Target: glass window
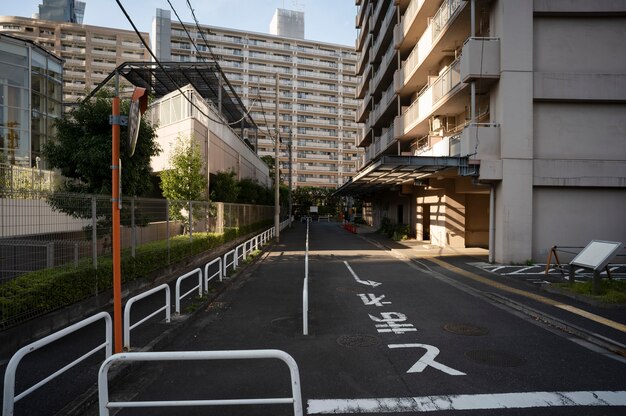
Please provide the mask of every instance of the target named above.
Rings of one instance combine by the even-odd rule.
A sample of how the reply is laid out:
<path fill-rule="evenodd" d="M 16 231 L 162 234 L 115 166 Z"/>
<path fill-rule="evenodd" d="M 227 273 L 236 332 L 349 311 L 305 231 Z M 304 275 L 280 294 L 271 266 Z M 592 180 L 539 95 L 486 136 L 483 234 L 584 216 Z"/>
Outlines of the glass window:
<path fill-rule="evenodd" d="M 16 66 L 3 63 L 0 63 L 0 85 L 5 84 L 18 86 L 28 88 L 28 83 L 29 73 L 28 69 Z"/>
<path fill-rule="evenodd" d="M 0 114 L 0 126 L 4 127 L 17 128 L 28 129 L 29 123 L 28 125 L 29 114 L 28 110 L 5 106 L 1 109 L 4 110 Z"/>
<path fill-rule="evenodd" d="M 28 51 L 25 47 L 6 43 L 0 43 L 0 51 L 3 52 L 3 62 L 5 62 L 23 66 L 26 67 L 28 66 Z"/>
<path fill-rule="evenodd" d="M 179 94 L 178 96 L 173 97 L 171 101 L 171 111 L 172 109 L 171 118 L 171 122 L 173 123 L 178 121 L 182 119 L 182 98 Z"/>

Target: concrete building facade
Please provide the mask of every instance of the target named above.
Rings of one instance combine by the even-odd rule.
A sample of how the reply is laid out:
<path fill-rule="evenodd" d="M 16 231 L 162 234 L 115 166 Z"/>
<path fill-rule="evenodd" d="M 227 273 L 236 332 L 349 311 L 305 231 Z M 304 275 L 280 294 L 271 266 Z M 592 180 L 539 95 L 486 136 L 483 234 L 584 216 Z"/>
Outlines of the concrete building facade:
<path fill-rule="evenodd" d="M 0 16 L 0 32 L 10 34 L 32 40 L 41 46 L 64 59 L 64 76 L 63 80 L 64 94 L 63 101 L 67 103 L 75 102 L 92 90 L 114 70 L 120 64 L 127 61 L 150 61 L 149 55 L 134 31 L 85 25 L 75 23 L 7 16 Z M 142 37 L 149 43 L 149 33 L 142 33 Z"/>
<path fill-rule="evenodd" d="M 274 134 L 276 115 L 276 73 L 280 76 L 278 117 L 281 137 L 280 166 L 286 183 L 289 169 L 288 143 L 291 142 L 293 185 L 335 188 L 343 184 L 356 173 L 358 151 L 355 145 L 357 130 L 355 93 L 357 84 L 355 75 L 356 55 L 353 47 L 316 42 L 303 39 L 200 25 L 202 35 L 192 23 L 184 23 L 199 51 L 195 49 L 180 23 L 171 20 L 169 11 L 157 9 L 152 36 L 154 43 L 152 49 L 157 51 L 159 59 L 163 61 L 186 61 L 217 60 L 235 90 L 242 99 L 259 128 L 257 137 L 249 137 L 250 142 L 256 143 L 259 155 L 274 155 Z"/>
<path fill-rule="evenodd" d="M 593 239 L 625 241 L 626 233 L 626 55 L 619 53 L 626 41 L 626 5 L 623 1 L 543 0 L 356 0 L 358 36 L 356 41 L 359 107 L 355 121 L 364 123 L 356 144 L 366 150 L 354 179 L 339 190 L 339 194 L 364 196 L 366 221 L 378 226 L 385 216 L 394 223 L 407 224 L 413 236 L 437 245 L 462 247 L 481 246 L 490 248 L 490 259 L 500 262 L 523 262 L 530 259 L 544 261 L 551 245 L 583 246 Z"/>

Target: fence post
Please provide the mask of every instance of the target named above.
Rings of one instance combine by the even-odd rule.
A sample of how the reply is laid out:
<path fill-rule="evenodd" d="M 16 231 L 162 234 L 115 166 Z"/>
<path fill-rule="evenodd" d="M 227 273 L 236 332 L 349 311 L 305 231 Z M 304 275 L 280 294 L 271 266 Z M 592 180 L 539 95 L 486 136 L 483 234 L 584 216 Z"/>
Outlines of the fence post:
<path fill-rule="evenodd" d="M 134 195 L 131 199 L 131 255 L 134 259 L 136 256 L 136 237 L 135 216 L 135 201 L 136 197 Z"/>
<path fill-rule="evenodd" d="M 54 244 L 54 242 L 47 243 L 46 247 L 47 261 L 47 265 L 46 263 L 47 268 L 53 268 L 54 266 Z"/>
<path fill-rule="evenodd" d="M 170 252 L 170 226 L 169 221 L 170 223 L 169 214 L 169 200 L 166 200 L 166 232 L 167 248 L 168 264 L 169 264 L 171 259 Z"/>
<path fill-rule="evenodd" d="M 75 267 L 78 267 L 79 259 L 79 245 L 76 241 L 76 243 L 74 243 L 74 261 Z"/>
<path fill-rule="evenodd" d="M 96 197 L 92 195 L 91 199 L 92 211 L 92 254 L 93 268 L 97 270 L 98 264 L 97 256 L 98 254 L 97 231 L 97 210 Z"/>

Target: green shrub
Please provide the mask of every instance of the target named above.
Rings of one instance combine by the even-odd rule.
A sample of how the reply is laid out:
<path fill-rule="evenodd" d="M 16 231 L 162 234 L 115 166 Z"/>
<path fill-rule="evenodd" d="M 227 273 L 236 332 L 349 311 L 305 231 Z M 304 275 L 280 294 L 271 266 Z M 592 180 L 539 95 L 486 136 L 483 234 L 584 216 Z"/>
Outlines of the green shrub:
<path fill-rule="evenodd" d="M 98 269 L 93 269 L 92 259 L 81 259 L 77 265 L 66 265 L 49 269 L 44 269 L 22 275 L 0 285 L 0 329 L 6 328 L 24 320 L 56 310 L 87 298 L 112 287 L 113 265 L 111 256 L 100 256 L 98 260 Z M 271 220 L 239 228 L 225 229 L 223 234 L 211 233 L 194 233 L 192 238 L 181 235 L 170 238 L 169 257 L 167 241 L 159 241 L 137 246 L 135 258 L 131 256 L 130 248 L 123 250 L 121 254 L 122 284 L 147 276 L 151 273 L 182 261 L 190 257 L 216 247 L 271 224 Z"/>
<path fill-rule="evenodd" d="M 584 282 L 577 282 L 572 285 L 568 283 L 558 284 L 557 286 L 563 289 L 571 291 L 575 293 L 591 297 L 605 303 L 614 304 L 626 304 L 626 281 L 621 281 L 602 279 L 600 282 L 600 289 L 597 295 L 593 295 L 593 286 L 592 279 Z"/>

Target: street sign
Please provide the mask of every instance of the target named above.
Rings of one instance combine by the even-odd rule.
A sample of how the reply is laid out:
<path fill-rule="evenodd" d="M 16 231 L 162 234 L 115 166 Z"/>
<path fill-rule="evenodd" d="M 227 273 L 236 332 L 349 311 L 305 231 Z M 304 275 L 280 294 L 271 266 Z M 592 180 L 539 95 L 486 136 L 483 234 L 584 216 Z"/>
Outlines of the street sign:
<path fill-rule="evenodd" d="M 593 240 L 571 261 L 570 265 L 581 267 L 597 271 L 605 268 L 618 251 L 624 246 L 621 242 L 614 242 L 597 240 Z"/>
<path fill-rule="evenodd" d="M 133 156 L 136 146 L 140 125 L 141 117 L 147 106 L 147 96 L 145 88 L 135 87 L 131 101 L 128 120 L 129 130 L 129 155 Z"/>

